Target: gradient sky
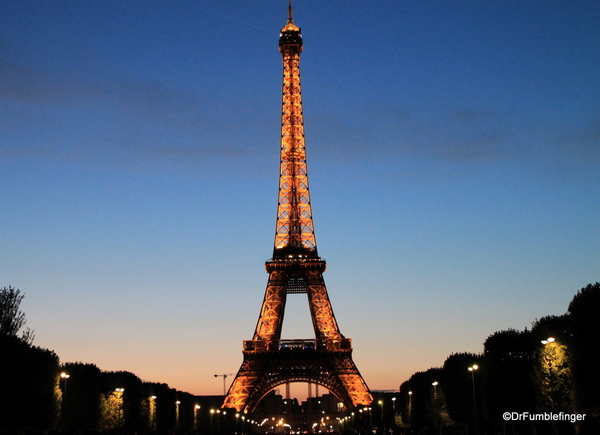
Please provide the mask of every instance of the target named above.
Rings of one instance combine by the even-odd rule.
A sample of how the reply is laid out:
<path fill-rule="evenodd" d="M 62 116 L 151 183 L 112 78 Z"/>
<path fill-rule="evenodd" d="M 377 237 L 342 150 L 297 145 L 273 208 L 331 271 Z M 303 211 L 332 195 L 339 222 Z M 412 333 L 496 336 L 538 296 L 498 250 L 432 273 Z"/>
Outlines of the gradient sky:
<path fill-rule="evenodd" d="M 214 373 L 235 373 L 242 362 L 241 341 L 252 338 L 267 280 L 263 264 L 272 254 L 277 202 L 282 64 L 276 43 L 287 17 L 286 0 L 42 1 L 2 0 L 0 14 L 0 286 L 12 285 L 27 294 L 22 306 L 39 345 L 54 350 L 63 362 L 86 361 L 106 370 L 122 370 L 196 394 L 222 394 L 222 381 Z M 561 1 L 295 0 L 294 20 L 303 29 L 304 45 L 301 67 L 309 172 L 315 228 L 320 255 L 329 262 L 325 278 L 341 332 L 353 339 L 355 361 L 372 390 L 395 389 L 413 373 L 439 365 L 453 352 L 481 352 L 484 339 L 497 330 L 529 327 L 536 318 L 564 313 L 575 291 L 600 278 L 600 2 L 593 0 Z M 284 325 L 284 338 L 312 337 L 306 296 L 290 295 Z"/>

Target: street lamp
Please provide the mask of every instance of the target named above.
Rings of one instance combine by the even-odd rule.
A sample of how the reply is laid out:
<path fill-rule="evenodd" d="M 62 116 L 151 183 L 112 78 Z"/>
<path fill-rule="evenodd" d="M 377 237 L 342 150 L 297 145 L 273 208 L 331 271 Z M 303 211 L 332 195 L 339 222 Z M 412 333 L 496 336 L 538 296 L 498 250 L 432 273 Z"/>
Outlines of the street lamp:
<path fill-rule="evenodd" d="M 118 406 L 119 406 L 119 425 L 123 425 L 123 398 L 124 388 L 116 388 L 115 391 L 117 398 L 118 401 L 120 402 Z"/>
<path fill-rule="evenodd" d="M 199 429 L 199 418 L 198 413 L 201 407 L 198 403 L 194 407 L 194 429 Z"/>
<path fill-rule="evenodd" d="M 63 392 L 61 402 L 62 412 L 62 416 L 63 422 L 65 426 L 65 432 L 66 430 L 66 422 L 65 415 L 66 403 L 65 405 L 66 400 L 67 384 L 67 379 L 71 376 L 65 372 L 61 372 L 60 376 L 63 380 Z"/>
<path fill-rule="evenodd" d="M 440 418 L 439 411 L 439 407 L 437 395 L 437 386 L 439 385 L 438 381 L 434 381 L 432 384 L 433 388 L 434 386 L 434 391 L 433 404 L 435 412 L 435 416 L 436 426 L 439 426 L 439 430 L 440 434 L 441 435 L 441 426 L 438 422 Z"/>
<path fill-rule="evenodd" d="M 408 416 L 409 424 L 412 424 L 412 401 L 413 391 L 409 391 L 408 394 Z M 412 429 L 411 430 L 412 432 Z"/>
<path fill-rule="evenodd" d="M 471 372 L 472 378 L 473 399 L 474 419 L 474 433 L 477 434 L 477 423 L 476 402 L 476 394 L 474 378 L 475 371 L 479 369 L 478 365 L 475 364 L 467 368 Z"/>
<path fill-rule="evenodd" d="M 67 379 L 71 376 L 63 371 L 60 375 L 60 376 L 63 380 L 63 404 L 66 396 L 67 383 Z"/>
<path fill-rule="evenodd" d="M 552 409 L 554 409 L 554 381 L 553 366 L 552 362 L 553 358 L 549 355 L 545 355 L 544 359 L 546 360 L 548 367 L 549 374 L 550 378 L 550 400 Z M 550 337 L 540 342 L 545 346 L 550 345 L 556 341 L 554 337 Z"/>
<path fill-rule="evenodd" d="M 369 429 L 372 429 L 372 424 L 373 426 L 372 419 L 372 407 L 366 407 L 364 408 L 365 412 L 368 412 L 368 419 Z"/>
<path fill-rule="evenodd" d="M 157 397 L 153 395 L 149 397 L 149 418 L 150 428 L 153 429 L 155 428 L 156 406 L 156 402 L 155 401 Z"/>

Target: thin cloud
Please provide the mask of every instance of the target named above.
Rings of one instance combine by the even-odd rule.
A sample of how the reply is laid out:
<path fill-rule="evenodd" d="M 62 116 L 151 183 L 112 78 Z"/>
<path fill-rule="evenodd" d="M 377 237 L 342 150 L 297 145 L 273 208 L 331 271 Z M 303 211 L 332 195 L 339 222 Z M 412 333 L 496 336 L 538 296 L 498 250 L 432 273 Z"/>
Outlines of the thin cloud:
<path fill-rule="evenodd" d="M 472 138 L 456 139 L 449 141 L 440 141 L 434 146 L 423 147 L 420 151 L 422 154 L 440 160 L 465 163 L 465 164 L 486 162 L 503 160 L 511 156 L 508 151 L 501 146 L 507 142 L 507 135 L 502 133 L 489 133 Z"/>
<path fill-rule="evenodd" d="M 516 149 L 513 143 L 517 135 L 515 131 L 524 130 L 522 123 L 516 119 L 511 119 L 500 111 L 489 108 L 460 108 L 444 114 L 436 113 L 427 114 L 417 113 L 401 106 L 383 106 L 365 111 L 358 122 L 353 123 L 337 117 L 323 116 L 316 119 L 314 124 L 308 123 L 307 134 L 313 131 L 319 140 L 320 150 L 328 155 L 335 155 L 336 159 L 354 159 L 367 160 L 380 156 L 395 158 L 405 157 L 468 164 L 474 164 L 523 157 L 524 153 Z"/>
<path fill-rule="evenodd" d="M 251 150 L 233 147 L 228 147 L 194 148 L 174 146 L 172 147 L 163 146 L 161 147 L 154 147 L 138 148 L 140 152 L 157 156 L 157 157 L 176 158 L 186 157 L 187 158 L 213 156 L 238 157 L 248 156 L 257 153 Z"/>
<path fill-rule="evenodd" d="M 211 157 L 245 158 L 254 151 L 242 147 L 220 146 L 221 139 L 215 136 L 215 130 L 236 124 L 226 121 L 227 116 L 232 116 L 225 103 L 204 98 L 196 94 L 171 88 L 166 83 L 138 78 L 119 78 L 106 74 L 89 77 L 73 72 L 50 71 L 10 61 L 0 47 L 0 107 L 5 106 L 4 115 L 0 122 L 0 132 L 28 131 L 28 125 L 42 131 L 53 126 L 52 134 L 42 135 L 44 142 L 26 143 L 21 136 L 18 142 L 11 143 L 10 139 L 0 147 L 0 156 L 7 158 L 79 159 L 96 158 L 104 159 L 110 155 L 112 159 L 123 158 L 129 152 L 144 154 L 148 157 L 176 159 Z M 86 128 L 80 121 L 90 125 L 91 129 Z M 60 126 L 60 133 L 56 133 L 56 126 Z"/>
<path fill-rule="evenodd" d="M 40 149 L 41 148 L 23 147 L 17 148 L 4 146 L 0 146 L 0 158 L 12 158 L 35 157 L 46 157 L 51 154 L 48 150 Z"/>
<path fill-rule="evenodd" d="M 0 39 L 0 104 L 18 103 L 25 106 L 54 106 L 84 108 L 95 108 L 99 105 L 105 105 L 114 108 L 126 108 L 138 116 L 148 118 L 153 122 L 168 122 L 174 118 L 194 116 L 196 123 L 204 103 L 199 95 L 170 88 L 167 84 L 157 81 L 148 80 L 137 77 L 120 78 L 107 73 L 98 73 L 91 77 L 76 71 L 66 71 L 50 70 L 32 66 L 14 59 L 15 55 L 10 56 L 9 51 L 16 52 L 8 40 Z"/>
<path fill-rule="evenodd" d="M 12 63 L 0 57 L 0 98 L 16 101 L 24 104 L 41 105 L 64 105 L 95 102 L 111 103 L 120 107 L 124 105 L 138 110 L 139 113 L 159 119 L 166 119 L 169 115 L 195 113 L 201 104 L 200 97 L 171 89 L 163 83 L 136 78 L 120 79 L 109 77 L 95 80 L 80 77 L 75 74 L 63 74 Z"/>
<path fill-rule="evenodd" d="M 458 120 L 468 122 L 483 120 L 488 119 L 492 116 L 494 116 L 497 112 L 489 108 L 464 107 L 466 108 L 460 108 L 450 113 L 449 117 Z"/>
<path fill-rule="evenodd" d="M 573 129 L 573 130 L 563 136 L 556 141 L 558 153 L 564 158 L 581 159 L 589 161 L 592 160 L 596 162 L 600 160 L 600 116 L 596 116 Z"/>
<path fill-rule="evenodd" d="M 27 104 L 41 104 L 61 101 L 66 97 L 72 95 L 72 83 L 67 86 L 56 81 L 49 72 L 13 63 L 7 60 L 4 56 L 0 56 L 0 98 L 16 101 Z"/>

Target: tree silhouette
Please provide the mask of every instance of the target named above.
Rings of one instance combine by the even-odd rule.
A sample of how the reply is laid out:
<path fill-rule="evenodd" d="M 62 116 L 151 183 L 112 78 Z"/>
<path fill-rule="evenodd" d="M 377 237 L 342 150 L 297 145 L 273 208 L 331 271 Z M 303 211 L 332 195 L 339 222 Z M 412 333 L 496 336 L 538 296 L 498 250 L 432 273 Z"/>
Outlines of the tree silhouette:
<path fill-rule="evenodd" d="M 545 316 L 533 324 L 532 332 L 536 338 L 535 343 L 537 347 L 537 360 L 534 367 L 534 379 L 536 383 L 538 410 L 544 412 L 551 410 L 555 411 L 574 412 L 573 401 L 574 392 L 573 388 L 569 347 L 570 332 L 569 327 L 569 318 L 566 314 L 561 316 Z"/>
<path fill-rule="evenodd" d="M 470 353 L 454 353 L 447 358 L 443 366 L 444 391 L 447 404 L 448 412 L 452 420 L 465 426 L 474 425 L 476 421 L 476 417 L 475 412 L 482 414 L 482 399 L 480 375 L 479 369 L 483 371 L 482 356 Z M 473 366 L 477 364 L 478 368 L 474 374 L 467 369 Z"/>
<path fill-rule="evenodd" d="M 521 412 L 535 410 L 535 386 L 533 380 L 533 374 L 536 344 L 532 334 L 529 330 L 519 331 L 512 329 L 499 331 L 488 337 L 484 344 L 484 356 L 482 364 L 486 367 L 482 375 L 484 397 L 489 419 L 493 422 L 504 424 L 502 414 L 507 411 L 512 412 Z M 531 426 L 531 422 L 511 422 L 513 432 L 519 427 L 518 431 L 527 431 L 526 427 Z"/>
<path fill-rule="evenodd" d="M 0 290 L 0 334 L 9 337 L 17 337 L 19 332 L 26 322 L 25 314 L 20 309 L 20 304 L 24 297 L 19 290 L 10 286 Z M 32 344 L 34 337 L 33 331 L 27 328 L 22 333 L 21 338 L 26 344 Z"/>
<path fill-rule="evenodd" d="M 52 351 L 29 345 L 18 337 L 12 336 L 0 335 L 0 434 L 39 434 L 44 433 L 53 428 L 58 416 L 60 394 L 57 387 L 58 379 L 59 360 L 57 355 Z"/>
<path fill-rule="evenodd" d="M 598 392 L 600 388 L 600 370 L 598 370 L 598 356 L 600 352 L 600 283 L 596 282 L 595 284 L 590 284 L 580 290 L 573 298 L 568 309 L 571 336 L 568 344 L 572 360 L 572 371 L 575 383 L 577 411 L 598 416 L 600 412 L 600 400 Z"/>

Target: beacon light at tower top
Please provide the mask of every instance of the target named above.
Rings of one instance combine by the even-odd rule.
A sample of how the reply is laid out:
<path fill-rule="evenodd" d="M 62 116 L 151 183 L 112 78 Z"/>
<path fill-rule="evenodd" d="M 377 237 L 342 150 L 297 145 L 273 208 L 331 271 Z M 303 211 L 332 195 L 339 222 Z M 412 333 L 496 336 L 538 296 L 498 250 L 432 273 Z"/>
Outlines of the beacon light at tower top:
<path fill-rule="evenodd" d="M 293 22 L 288 22 L 285 27 L 282 28 L 280 36 L 285 32 L 292 32 L 290 31 L 296 32 L 300 32 L 300 28 L 296 26 Z"/>

